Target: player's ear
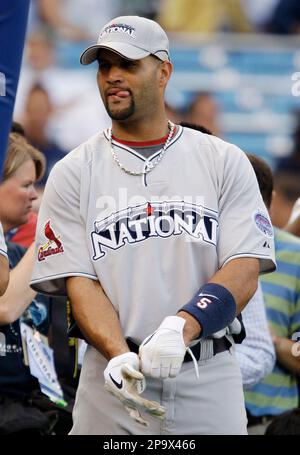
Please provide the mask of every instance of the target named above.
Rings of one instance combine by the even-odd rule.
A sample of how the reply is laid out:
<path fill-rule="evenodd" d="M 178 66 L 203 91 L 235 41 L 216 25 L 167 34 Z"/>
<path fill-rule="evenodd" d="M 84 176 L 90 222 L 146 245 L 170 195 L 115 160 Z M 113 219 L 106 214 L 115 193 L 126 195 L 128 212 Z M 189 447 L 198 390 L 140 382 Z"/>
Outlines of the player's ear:
<path fill-rule="evenodd" d="M 159 81 L 161 86 L 164 87 L 168 82 L 171 76 L 173 70 L 173 66 L 171 62 L 167 61 L 165 61 L 161 63 L 160 68 Z"/>

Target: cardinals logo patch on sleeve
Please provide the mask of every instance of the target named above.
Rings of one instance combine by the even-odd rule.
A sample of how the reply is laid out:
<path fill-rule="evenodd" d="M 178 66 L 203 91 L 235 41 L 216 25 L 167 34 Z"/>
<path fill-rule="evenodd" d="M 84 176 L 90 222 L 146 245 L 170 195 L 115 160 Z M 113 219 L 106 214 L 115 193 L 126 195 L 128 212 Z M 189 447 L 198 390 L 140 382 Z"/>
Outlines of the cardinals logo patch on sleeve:
<path fill-rule="evenodd" d="M 61 253 L 65 252 L 64 251 L 62 243 L 60 240 L 60 236 L 57 236 L 50 225 L 50 220 L 48 220 L 44 228 L 44 234 L 48 241 L 43 245 L 40 246 L 38 250 L 38 261 L 42 261 L 49 256 Z"/>

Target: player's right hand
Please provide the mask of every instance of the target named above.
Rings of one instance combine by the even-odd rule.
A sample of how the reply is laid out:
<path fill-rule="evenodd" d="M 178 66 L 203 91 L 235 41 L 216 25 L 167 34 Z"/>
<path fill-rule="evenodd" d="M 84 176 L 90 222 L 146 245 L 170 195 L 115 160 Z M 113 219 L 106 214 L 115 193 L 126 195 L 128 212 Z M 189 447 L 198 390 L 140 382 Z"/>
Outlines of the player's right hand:
<path fill-rule="evenodd" d="M 154 417 L 162 419 L 165 417 L 165 409 L 159 403 L 145 399 L 140 394 L 145 390 L 146 384 L 145 377 L 139 370 L 139 359 L 137 354 L 130 352 L 112 358 L 104 371 L 105 385 L 106 390 L 119 399 L 131 417 L 136 421 L 144 426 L 148 426 L 148 422 L 141 416 L 140 410 L 148 413 Z"/>
<path fill-rule="evenodd" d="M 185 345 L 183 335 L 183 330 L 185 322 L 185 319 L 175 316 L 168 316 L 163 321 L 156 331 L 145 339 L 141 344 L 139 350 L 139 355 L 141 363 L 141 369 L 144 374 L 155 378 L 173 378 L 177 376 L 181 368 L 187 348 Z"/>

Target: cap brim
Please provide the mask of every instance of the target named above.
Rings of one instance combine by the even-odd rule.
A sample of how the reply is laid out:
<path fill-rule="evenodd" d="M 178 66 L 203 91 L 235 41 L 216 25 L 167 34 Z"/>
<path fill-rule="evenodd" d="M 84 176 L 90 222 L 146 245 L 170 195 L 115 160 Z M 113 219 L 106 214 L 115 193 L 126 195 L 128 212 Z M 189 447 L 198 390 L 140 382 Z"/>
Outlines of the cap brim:
<path fill-rule="evenodd" d="M 101 49 L 107 49 L 117 53 L 123 57 L 130 60 L 138 60 L 146 57 L 150 55 L 150 52 L 138 48 L 131 45 L 126 44 L 117 42 L 108 42 L 103 45 L 95 45 L 91 46 L 85 50 L 82 54 L 80 58 L 80 63 L 83 65 L 87 65 L 97 60 L 99 51 Z"/>

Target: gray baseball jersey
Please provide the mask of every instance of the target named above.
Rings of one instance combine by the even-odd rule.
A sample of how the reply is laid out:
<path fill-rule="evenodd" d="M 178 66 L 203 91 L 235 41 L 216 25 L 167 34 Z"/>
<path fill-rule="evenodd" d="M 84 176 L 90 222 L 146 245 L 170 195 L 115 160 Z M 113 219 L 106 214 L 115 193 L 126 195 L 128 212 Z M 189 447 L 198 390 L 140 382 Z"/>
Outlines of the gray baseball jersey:
<path fill-rule="evenodd" d="M 118 313 L 125 336 L 134 338 L 139 342 L 158 327 L 164 317 L 175 314 L 217 270 L 232 259 L 243 257 L 256 257 L 260 259 L 261 272 L 271 271 L 274 267 L 273 232 L 269 217 L 260 195 L 255 175 L 245 154 L 236 147 L 216 138 L 188 129 L 178 128 L 163 159 L 154 170 L 145 177 L 130 176 L 122 171 L 113 160 L 106 131 L 99 133 L 70 153 L 54 167 L 46 187 L 39 214 L 36 238 L 37 256 L 32 282 L 34 289 L 48 293 L 65 294 L 65 278 L 69 276 L 83 276 L 100 281 L 103 288 Z M 141 155 L 125 146 L 113 143 L 121 162 L 132 170 L 140 171 L 146 163 Z"/>
<path fill-rule="evenodd" d="M 0 254 L 6 257 L 7 259 L 7 248 L 5 240 L 2 225 L 0 221 Z"/>
<path fill-rule="evenodd" d="M 166 316 L 175 314 L 217 270 L 233 259 L 243 257 L 255 257 L 259 259 L 261 272 L 271 271 L 274 267 L 273 231 L 268 214 L 261 197 L 254 172 L 245 154 L 236 147 L 217 138 L 192 130 L 178 127 L 161 162 L 146 176 L 134 176 L 126 174 L 113 159 L 107 131 L 99 133 L 70 153 L 53 168 L 46 187 L 39 215 L 36 238 L 37 258 L 31 283 L 34 289 L 48 293 L 65 294 L 65 279 L 69 276 L 82 276 L 99 281 L 118 314 L 124 336 L 132 338 L 138 343 L 155 330 Z M 223 352 L 206 361 L 200 361 L 200 382 L 195 377 L 192 362 L 184 364 L 177 378 L 160 381 L 149 379 L 143 396 L 160 402 L 167 408 L 167 417 L 162 425 L 152 419 L 148 431 L 133 422 L 117 400 L 106 392 L 103 386 L 103 371 L 108 361 L 90 345 L 84 358 L 74 413 L 74 426 L 71 434 L 197 434 L 246 434 L 246 420 L 240 371 L 232 352 Z M 113 146 L 121 163 L 130 170 L 139 172 L 155 160 L 159 152 L 147 159 L 138 152 L 113 140 Z"/>

